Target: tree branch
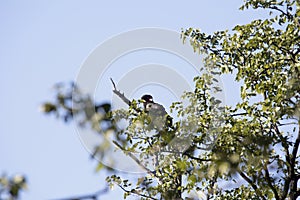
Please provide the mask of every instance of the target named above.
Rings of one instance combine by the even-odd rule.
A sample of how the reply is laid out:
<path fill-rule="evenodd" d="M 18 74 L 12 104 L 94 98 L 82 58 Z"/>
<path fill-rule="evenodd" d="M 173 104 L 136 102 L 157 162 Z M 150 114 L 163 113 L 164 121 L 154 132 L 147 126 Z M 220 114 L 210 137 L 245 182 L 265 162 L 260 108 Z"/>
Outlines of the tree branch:
<path fill-rule="evenodd" d="M 283 149 L 284 147 L 286 160 L 288 163 L 290 167 L 291 164 L 291 159 L 289 150 L 289 146 L 282 135 L 281 134 L 279 129 L 277 125 L 278 124 L 273 124 L 273 126 L 275 129 L 275 131 L 277 135 L 280 139 L 282 143 Z"/>
<path fill-rule="evenodd" d="M 120 90 L 117 90 L 116 86 L 112 78 L 110 78 L 111 81 L 113 85 L 113 92 L 123 100 L 126 104 L 130 106 L 131 105 L 131 101 L 123 94 L 125 93 L 121 93 Z"/>
<path fill-rule="evenodd" d="M 276 6 L 271 6 L 267 8 L 269 8 L 269 9 L 278 11 L 284 15 L 289 19 L 293 18 L 292 17 L 292 15 L 288 12 L 289 11 L 285 12 Z M 257 6 L 260 8 L 265 9 L 265 7 L 261 6 Z"/>
<path fill-rule="evenodd" d="M 300 140 L 300 127 L 299 125 L 299 129 L 297 138 L 294 144 L 293 150 L 292 153 L 291 163 L 294 167 L 296 161 L 297 153 L 299 148 Z"/>
<path fill-rule="evenodd" d="M 107 187 L 105 187 L 105 188 L 98 191 L 93 194 L 86 195 L 74 197 L 59 199 L 55 199 L 58 200 L 97 200 L 99 196 L 105 194 L 107 191 L 108 193 L 109 188 Z"/>
<path fill-rule="evenodd" d="M 125 192 L 134 194 L 138 195 L 142 197 L 148 198 L 154 200 L 159 200 L 157 199 L 147 195 L 141 194 L 134 190 L 128 191 L 130 190 L 127 190 L 122 186 L 118 184 L 119 187 Z"/>
<path fill-rule="evenodd" d="M 116 86 L 112 78 L 110 78 L 111 81 L 113 85 L 113 92 L 118 96 L 129 106 L 131 106 L 132 102 L 123 94 L 125 93 L 121 93 L 120 90 L 117 90 Z M 136 107 L 132 108 L 138 113 L 141 113 L 142 111 L 140 108 Z"/>
<path fill-rule="evenodd" d="M 202 162 L 209 162 L 214 160 L 211 159 L 206 159 L 195 157 L 185 152 L 181 155 L 186 155 L 188 158 L 196 160 Z"/>
<path fill-rule="evenodd" d="M 288 123 L 281 123 L 277 126 L 282 126 L 293 125 L 297 125 L 297 123 L 295 122 L 292 122 Z"/>
<path fill-rule="evenodd" d="M 291 180 L 290 191 L 290 198 L 296 200 L 297 198 L 297 186 L 298 178 L 295 171 L 296 164 L 296 160 L 299 147 L 300 141 L 300 127 L 299 125 L 299 129 L 297 137 L 293 147 L 291 161 L 291 171 L 289 175 Z"/>
<path fill-rule="evenodd" d="M 244 112 L 246 113 L 237 113 L 229 115 L 232 117 L 239 116 L 244 116 L 248 114 L 249 113 Z"/>
<path fill-rule="evenodd" d="M 273 126 L 277 135 L 280 139 L 285 152 L 285 157 L 287 164 L 287 168 L 288 174 L 290 174 L 291 166 L 291 159 L 289 151 L 289 146 L 286 142 L 284 138 L 281 134 L 277 125 L 278 124 L 273 124 Z M 290 180 L 290 175 L 287 175 L 287 176 L 284 183 L 283 190 L 281 197 L 281 199 L 285 199 L 288 193 L 290 185 L 291 179 Z"/>
<path fill-rule="evenodd" d="M 242 171 L 238 170 L 238 172 L 244 180 L 248 182 L 255 191 L 256 193 L 261 199 L 266 200 L 266 199 L 259 190 L 257 186 L 249 177 L 245 175 Z"/>
<path fill-rule="evenodd" d="M 130 156 L 136 163 L 150 174 L 155 175 L 155 172 L 152 171 L 146 167 L 141 163 L 139 159 L 130 152 L 128 151 L 118 143 L 115 141 L 113 141 L 114 144 L 124 152 L 126 152 L 128 156 Z"/>
<path fill-rule="evenodd" d="M 278 194 L 278 192 L 275 187 L 274 188 L 273 181 L 271 179 L 267 165 L 267 164 L 266 162 L 264 167 L 265 173 L 265 177 L 269 187 L 270 187 L 273 192 L 275 196 L 275 198 L 276 200 L 280 200 L 280 198 Z"/>

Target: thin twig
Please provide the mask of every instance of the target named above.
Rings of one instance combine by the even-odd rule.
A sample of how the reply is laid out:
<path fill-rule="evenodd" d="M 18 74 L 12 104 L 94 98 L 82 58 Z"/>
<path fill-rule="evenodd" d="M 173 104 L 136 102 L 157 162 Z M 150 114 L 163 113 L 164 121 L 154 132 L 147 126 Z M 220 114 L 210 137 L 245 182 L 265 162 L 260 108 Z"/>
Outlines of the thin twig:
<path fill-rule="evenodd" d="M 152 171 L 146 167 L 141 163 L 139 159 L 130 152 L 123 147 L 118 143 L 115 141 L 113 141 L 114 144 L 124 152 L 128 154 L 127 155 L 131 157 L 136 163 L 150 174 L 155 175 L 155 172 Z"/>
<path fill-rule="evenodd" d="M 237 113 L 229 115 L 232 117 L 239 116 L 243 116 L 249 114 L 247 113 Z"/>
<path fill-rule="evenodd" d="M 161 153 L 167 153 L 180 154 L 184 155 L 191 159 L 197 160 L 202 162 L 206 162 L 213 161 L 212 159 L 206 159 L 195 157 L 191 155 L 186 152 L 175 151 L 169 150 L 160 150 Z"/>
<path fill-rule="evenodd" d="M 127 190 L 122 186 L 118 184 L 119 187 L 125 192 L 135 194 L 140 196 L 143 197 L 154 200 L 158 200 L 157 199 L 147 195 L 141 194 L 134 190 L 129 191 L 131 190 Z"/>
<path fill-rule="evenodd" d="M 86 200 L 90 199 L 93 200 L 97 200 L 99 196 L 106 193 L 106 191 L 107 193 L 109 189 L 110 188 L 106 187 L 105 188 L 98 191 L 92 194 L 79 196 L 75 197 L 64 198 L 60 199 L 55 199 L 58 200 Z"/>
<path fill-rule="evenodd" d="M 282 126 L 293 125 L 297 125 L 297 123 L 295 122 L 289 122 L 291 123 L 287 123 L 281 124 L 282 123 L 278 124 L 278 126 Z"/>
<path fill-rule="evenodd" d="M 291 19 L 293 16 L 288 12 L 289 11 L 285 12 L 276 6 L 269 6 L 268 9 L 274 10 L 278 11 L 284 15 L 289 19 Z M 258 8 L 266 9 L 265 8 L 267 7 L 260 6 L 259 4 Z"/>

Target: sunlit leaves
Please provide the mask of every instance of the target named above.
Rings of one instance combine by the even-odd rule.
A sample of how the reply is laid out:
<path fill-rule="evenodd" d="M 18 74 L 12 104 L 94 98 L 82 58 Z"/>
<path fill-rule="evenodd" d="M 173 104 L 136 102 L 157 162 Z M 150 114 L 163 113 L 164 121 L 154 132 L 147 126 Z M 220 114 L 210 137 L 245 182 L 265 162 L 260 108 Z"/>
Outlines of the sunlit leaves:
<path fill-rule="evenodd" d="M 135 184 L 116 175 L 106 178 L 112 188 L 115 184 L 124 191 L 124 199 L 131 195 L 137 195 L 142 199 L 180 199 L 183 193 L 189 195 L 192 190 L 203 191 L 208 198 L 219 199 L 284 199 L 288 197 L 295 199 L 299 174 L 299 158 L 297 151 L 299 144 L 296 139 L 296 135 L 299 130 L 300 88 L 300 47 L 299 2 L 292 0 L 245 0 L 241 9 L 266 9 L 272 12 L 269 19 L 258 19 L 244 25 L 237 25 L 230 31 L 217 31 L 210 35 L 202 32 L 198 29 L 189 28 L 182 32 L 182 38 L 185 43 L 188 39 L 195 52 L 206 54 L 205 61 L 205 68 L 200 76 L 194 77 L 194 90 L 183 93 L 181 101 L 173 103 L 170 108 L 173 116 L 178 116 L 171 126 L 156 126 L 154 120 L 143 109 L 142 101 L 132 100 L 128 109 L 111 111 L 108 104 L 97 104 L 87 95 L 81 93 L 77 87 L 72 86 L 72 92 L 58 90 L 55 102 L 48 102 L 43 105 L 43 112 L 52 113 L 67 120 L 79 115 L 80 125 L 87 125 L 102 136 L 111 135 L 117 147 L 144 169 L 147 175 L 138 178 Z M 217 95 L 222 90 L 216 76 L 231 72 L 241 84 L 239 101 L 234 107 L 226 106 Z M 102 158 L 110 145 L 105 143 L 98 146 L 95 151 Z M 218 185 L 223 182 L 231 183 L 231 188 L 223 188 Z M 70 106 L 70 98 L 76 101 L 75 107 Z M 244 180 L 240 185 L 235 182 L 237 177 Z M 100 163 L 96 169 L 100 170 L 106 167 Z"/>
<path fill-rule="evenodd" d="M 18 174 L 11 177 L 10 177 L 3 175 L 0 178 L 0 199 L 6 200 L 17 199 L 20 197 L 20 193 L 26 189 L 27 187 L 27 182 L 25 176 Z"/>
<path fill-rule="evenodd" d="M 226 117 L 224 128 L 220 133 L 213 149 L 214 153 L 213 158 L 217 164 L 210 174 L 215 174 L 219 170 L 220 175 L 230 172 L 239 173 L 239 169 L 249 176 L 249 183 L 261 188 L 264 192 L 256 192 L 246 186 L 242 189 L 235 189 L 228 193 L 227 198 L 247 194 L 247 189 L 258 196 L 265 194 L 264 198 L 279 198 L 272 184 L 276 185 L 275 179 L 265 178 L 266 174 L 257 172 L 266 170 L 264 162 L 268 165 L 269 159 L 274 158 L 274 168 L 278 167 L 278 173 L 287 172 L 284 159 L 279 156 L 292 146 L 290 135 L 280 132 L 276 126 L 285 120 L 299 120 L 299 116 L 295 113 L 299 106 L 300 81 L 299 64 L 299 51 L 300 38 L 298 12 L 299 14 L 299 3 L 291 0 L 282 1 L 246 0 L 241 9 L 247 9 L 251 7 L 255 9 L 261 8 L 272 11 L 271 18 L 255 20 L 248 24 L 235 26 L 232 33 L 222 32 L 216 32 L 212 35 L 203 34 L 200 30 L 191 28 L 182 32 L 185 39 L 190 38 L 191 45 L 199 52 L 205 51 L 208 55 L 206 63 L 214 63 L 214 71 L 222 73 L 232 73 L 236 76 L 236 80 L 244 82 L 240 90 L 241 98 L 235 109 L 244 114 L 240 115 L 233 113 Z M 280 145 L 286 146 L 280 151 L 273 147 Z M 246 195 L 247 199 L 258 198 L 251 195 Z M 278 191 L 283 189 L 276 186 Z"/>

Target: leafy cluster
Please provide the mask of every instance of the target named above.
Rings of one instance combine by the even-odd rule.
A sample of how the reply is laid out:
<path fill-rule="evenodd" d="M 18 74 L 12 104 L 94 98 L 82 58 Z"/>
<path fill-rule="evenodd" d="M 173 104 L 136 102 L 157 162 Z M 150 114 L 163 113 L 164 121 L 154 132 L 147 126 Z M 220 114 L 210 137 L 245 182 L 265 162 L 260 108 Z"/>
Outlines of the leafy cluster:
<path fill-rule="evenodd" d="M 182 32 L 183 41 L 189 40 L 195 51 L 206 54 L 206 71 L 200 76 L 194 78 L 195 85 L 194 90 L 184 93 L 181 102 L 174 102 L 171 107 L 172 114 L 177 116 L 174 123 L 157 128 L 143 109 L 141 101 L 125 101 L 130 107 L 126 110 L 111 110 L 109 104 L 97 104 L 87 95 L 81 93 L 77 86 L 73 86 L 69 92 L 58 90 L 56 102 L 44 104 L 44 112 L 55 113 L 65 119 L 77 119 L 80 125 L 90 124 L 91 128 L 104 138 L 102 143 L 95 147 L 95 155 L 102 160 L 112 147 L 120 150 L 134 161 L 147 174 L 134 181 L 125 179 L 115 174 L 106 178 L 110 186 L 117 185 L 124 191 L 124 198 L 130 195 L 137 195 L 142 199 L 198 199 L 203 196 L 207 199 L 297 199 L 300 195 L 298 184 L 300 177 L 300 170 L 298 150 L 300 141 L 299 116 L 300 110 L 300 3 L 295 0 L 246 0 L 241 9 L 260 8 L 270 10 L 270 18 L 255 20 L 248 24 L 235 26 L 231 31 L 218 31 L 210 35 L 203 33 L 198 29 L 190 28 Z M 239 103 L 233 106 L 224 105 L 218 95 L 221 90 L 216 77 L 227 73 L 233 74 L 236 81 L 241 83 Z M 108 167 L 99 162 L 98 169 L 114 169 L 114 162 Z"/>
<path fill-rule="evenodd" d="M 234 107 L 229 109 L 233 117 L 229 118 L 223 130 L 219 136 L 217 144 L 223 144 L 217 148 L 226 157 L 237 154 L 238 160 L 237 172 L 249 185 L 243 189 L 239 186 L 236 190 L 232 190 L 229 194 L 237 197 L 241 194 L 247 194 L 249 189 L 255 192 L 255 197 L 263 199 L 285 199 L 288 195 L 291 199 L 295 199 L 300 195 L 297 186 L 299 178 L 298 148 L 299 144 L 299 122 L 300 64 L 299 60 L 300 46 L 300 26 L 299 22 L 300 16 L 299 2 L 295 1 L 247 1 L 241 9 L 248 7 L 270 9 L 271 19 L 255 20 L 245 25 L 237 25 L 230 34 L 226 31 L 220 31 L 208 36 L 196 29 L 189 29 L 183 32 L 184 40 L 187 36 L 196 51 L 208 53 L 207 62 L 210 62 L 210 70 L 215 73 L 233 73 L 237 81 L 242 81 L 243 85 L 240 90 L 241 102 Z M 274 16 L 273 12 L 280 12 Z M 285 130 L 282 126 L 289 126 Z M 249 197 L 254 195 L 250 193 Z"/>
<path fill-rule="evenodd" d="M 26 178 L 22 175 L 17 175 L 10 177 L 5 176 L 7 175 L 2 175 L 0 178 L 0 199 L 7 200 L 11 200 L 18 199 L 20 196 L 21 190 L 22 192 L 25 188 L 26 190 Z"/>

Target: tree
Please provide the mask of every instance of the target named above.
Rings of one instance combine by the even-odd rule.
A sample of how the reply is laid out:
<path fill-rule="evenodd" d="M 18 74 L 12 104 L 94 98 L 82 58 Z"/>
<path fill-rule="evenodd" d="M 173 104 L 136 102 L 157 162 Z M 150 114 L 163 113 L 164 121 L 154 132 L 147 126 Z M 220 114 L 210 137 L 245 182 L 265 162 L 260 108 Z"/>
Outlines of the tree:
<path fill-rule="evenodd" d="M 173 114 L 177 114 L 178 118 L 171 126 L 158 130 L 149 127 L 149 118 L 142 108 L 142 101 L 128 100 L 114 85 L 114 92 L 129 105 L 128 110 L 116 110 L 112 111 L 109 104 L 97 104 L 88 96 L 81 93 L 79 87 L 72 83 L 70 88 L 62 87 L 58 88 L 56 101 L 44 103 L 44 112 L 53 113 L 67 121 L 76 117 L 81 126 L 95 130 L 101 138 L 113 134 L 113 142 L 116 148 L 121 150 L 146 171 L 147 175 L 138 179 L 133 183 L 118 176 L 116 172 L 99 162 L 98 169 L 112 170 L 115 174 L 106 179 L 110 186 L 117 184 L 124 192 L 124 199 L 129 195 L 137 195 L 142 199 L 193 199 L 188 195 L 192 190 L 203 192 L 207 199 L 270 199 L 283 200 L 287 198 L 296 200 L 300 195 L 299 181 L 300 175 L 299 157 L 298 152 L 300 140 L 300 123 L 299 119 L 300 111 L 300 3 L 295 0 L 246 0 L 240 10 L 251 8 L 256 9 L 265 9 L 270 11 L 270 17 L 266 19 L 259 19 L 245 25 L 237 25 L 230 31 L 218 31 L 210 35 L 192 28 L 182 31 L 183 41 L 189 40 L 195 52 L 206 53 L 205 64 L 207 72 L 194 78 L 195 86 L 194 91 L 187 91 L 182 97 L 190 103 L 186 105 L 181 102 L 174 102 L 171 107 Z M 223 105 L 221 101 L 212 94 L 221 90 L 214 85 L 219 81 L 213 76 L 233 73 L 236 81 L 242 84 L 239 103 L 234 106 Z M 106 145 L 108 141 L 104 140 L 95 150 L 94 155 L 104 157 L 111 145 Z M 125 128 L 119 128 L 118 123 L 121 119 L 129 122 Z M 230 188 L 221 187 L 222 183 L 230 183 Z M 242 184 L 235 183 L 238 178 L 245 180 Z M 152 166 L 146 161 L 152 159 Z"/>

